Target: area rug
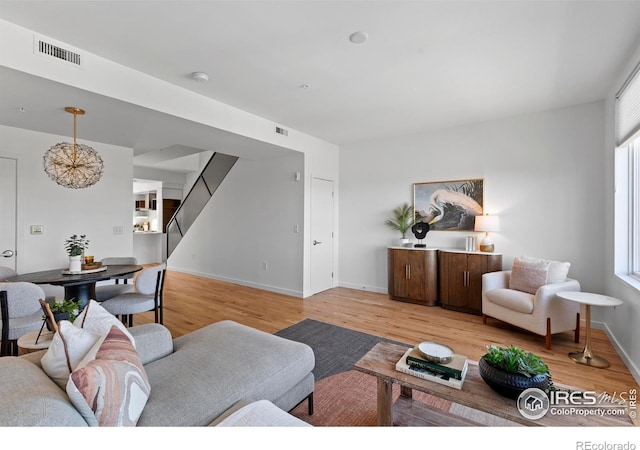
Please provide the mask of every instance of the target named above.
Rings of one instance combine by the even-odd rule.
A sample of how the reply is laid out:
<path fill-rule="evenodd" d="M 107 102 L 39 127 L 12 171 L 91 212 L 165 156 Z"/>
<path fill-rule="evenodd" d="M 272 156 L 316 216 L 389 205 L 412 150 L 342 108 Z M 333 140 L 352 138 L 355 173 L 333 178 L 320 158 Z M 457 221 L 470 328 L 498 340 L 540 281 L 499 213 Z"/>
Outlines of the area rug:
<path fill-rule="evenodd" d="M 409 345 L 349 329 L 310 319 L 306 319 L 274 334 L 307 344 L 314 350 L 316 365 L 314 372 L 316 379 L 314 394 L 314 414 L 309 417 L 307 401 L 302 403 L 292 410 L 291 414 L 312 425 L 323 427 L 358 427 L 375 426 L 377 417 L 377 379 L 373 376 L 354 370 L 352 366 L 377 343 L 383 341 Z M 514 425 L 504 420 L 425 393 L 413 391 L 413 399 L 427 405 L 435 410 L 452 413 L 461 418 L 486 425 L 497 426 Z M 400 386 L 393 384 L 393 401 L 397 400 L 400 394 Z M 456 422 L 455 426 L 463 426 Z"/>
<path fill-rule="evenodd" d="M 275 334 L 282 337 L 309 345 L 314 351 L 316 362 L 313 372 L 317 382 L 323 378 L 352 369 L 353 365 L 372 348 L 379 342 L 384 341 L 410 346 L 410 345 L 334 325 L 311 319 L 305 319 L 298 323 L 277 332 Z"/>

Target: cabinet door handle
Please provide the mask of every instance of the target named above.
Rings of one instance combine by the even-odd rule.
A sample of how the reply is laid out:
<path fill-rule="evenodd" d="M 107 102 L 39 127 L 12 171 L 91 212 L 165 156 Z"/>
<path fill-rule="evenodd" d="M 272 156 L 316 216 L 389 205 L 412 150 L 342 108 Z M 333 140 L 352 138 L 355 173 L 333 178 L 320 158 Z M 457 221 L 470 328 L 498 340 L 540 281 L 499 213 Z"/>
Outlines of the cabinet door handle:
<path fill-rule="evenodd" d="M 406 265 L 405 268 L 405 277 L 408 279 L 412 278 L 411 277 L 411 267 L 410 265 Z"/>

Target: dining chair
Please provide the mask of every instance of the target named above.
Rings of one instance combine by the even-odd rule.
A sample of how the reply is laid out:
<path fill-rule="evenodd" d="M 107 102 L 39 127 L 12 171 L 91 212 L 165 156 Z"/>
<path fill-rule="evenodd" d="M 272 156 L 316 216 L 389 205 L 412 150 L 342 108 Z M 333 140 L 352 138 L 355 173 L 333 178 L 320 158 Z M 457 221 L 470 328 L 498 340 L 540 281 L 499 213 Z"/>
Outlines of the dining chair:
<path fill-rule="evenodd" d="M 17 340 L 23 335 L 41 328 L 43 324 L 43 312 L 40 302 L 45 296 L 44 292 L 41 287 L 33 283 L 23 282 L 0 282 L 0 301 L 1 333 L 0 356 L 18 356 Z"/>
<path fill-rule="evenodd" d="M 4 281 L 8 278 L 18 275 L 18 273 L 13 269 L 9 267 L 5 266 L 0 266 L 0 281 Z"/>
<path fill-rule="evenodd" d="M 102 302 L 101 306 L 111 313 L 119 317 L 125 325 L 129 327 L 133 325 L 133 315 L 144 312 L 154 311 L 156 323 L 163 324 L 163 290 L 166 272 L 166 263 L 162 263 L 157 265 L 144 268 L 135 279 L 134 284 L 134 291 L 121 294 Z"/>
<path fill-rule="evenodd" d="M 101 302 L 115 297 L 121 294 L 133 291 L 133 284 L 127 282 L 135 276 L 131 274 L 123 277 L 114 278 L 105 283 L 96 285 L 95 290 L 96 301 Z M 116 265 L 137 265 L 138 263 L 136 257 L 105 257 L 100 261 L 103 266 Z"/>

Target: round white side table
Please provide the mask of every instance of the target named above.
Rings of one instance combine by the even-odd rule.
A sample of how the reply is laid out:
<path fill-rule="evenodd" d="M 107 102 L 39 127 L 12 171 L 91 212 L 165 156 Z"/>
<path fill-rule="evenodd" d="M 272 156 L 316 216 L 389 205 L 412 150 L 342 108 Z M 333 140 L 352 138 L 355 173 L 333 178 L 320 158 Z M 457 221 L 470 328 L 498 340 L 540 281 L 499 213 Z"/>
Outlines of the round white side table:
<path fill-rule="evenodd" d="M 617 306 L 623 304 L 621 300 L 611 297 L 599 294 L 575 291 L 563 291 L 556 294 L 560 298 L 580 303 L 585 305 L 585 311 L 586 315 L 585 322 L 586 331 L 585 346 L 583 352 L 570 352 L 568 356 L 577 363 L 583 364 L 598 368 L 607 368 L 611 364 L 605 358 L 594 355 L 591 348 L 591 329 L 590 306 Z"/>
<path fill-rule="evenodd" d="M 39 330 L 34 331 L 27 333 L 19 338 L 17 342 L 20 354 L 33 352 L 49 348 L 55 333 L 51 332 L 44 328 L 38 339 Z"/>

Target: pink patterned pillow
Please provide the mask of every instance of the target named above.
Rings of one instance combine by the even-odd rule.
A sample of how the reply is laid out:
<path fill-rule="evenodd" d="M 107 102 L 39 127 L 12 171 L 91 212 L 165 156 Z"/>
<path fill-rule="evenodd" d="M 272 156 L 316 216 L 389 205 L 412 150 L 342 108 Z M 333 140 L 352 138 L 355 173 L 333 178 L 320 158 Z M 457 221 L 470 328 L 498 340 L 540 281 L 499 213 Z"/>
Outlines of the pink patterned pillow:
<path fill-rule="evenodd" d="M 114 325 L 102 342 L 97 343 L 97 351 L 88 353 L 89 358 L 80 363 L 77 369 L 70 376 L 66 389 L 69 397 L 74 405 L 91 426 L 135 426 L 147 402 L 150 392 L 150 386 L 146 373 L 134 346 L 124 332 Z"/>
<path fill-rule="evenodd" d="M 547 284 L 547 280 L 549 268 L 549 261 L 532 262 L 516 258 L 515 257 L 509 281 L 509 288 L 515 290 L 529 293 L 534 295 L 539 287 Z"/>

